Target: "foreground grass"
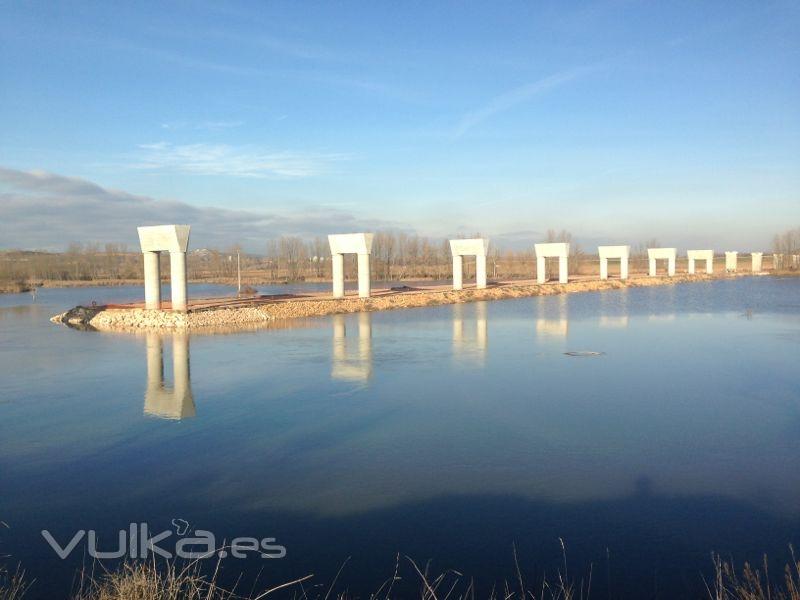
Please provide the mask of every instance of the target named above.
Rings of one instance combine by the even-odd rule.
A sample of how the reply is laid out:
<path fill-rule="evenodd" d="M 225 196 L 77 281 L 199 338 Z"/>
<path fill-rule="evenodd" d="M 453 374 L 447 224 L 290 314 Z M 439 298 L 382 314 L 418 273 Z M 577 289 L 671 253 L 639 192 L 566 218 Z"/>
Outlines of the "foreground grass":
<path fill-rule="evenodd" d="M 754 567 L 745 562 L 741 572 L 737 571 L 732 564 L 724 561 L 717 555 L 713 556 L 715 579 L 713 585 L 709 590 L 709 595 L 712 600 L 800 600 L 800 563 L 791 548 L 791 562 L 785 565 L 782 577 L 777 578 L 780 583 L 772 584 L 766 555 L 764 556 L 761 567 Z"/>
<path fill-rule="evenodd" d="M 294 600 L 350 600 L 354 598 L 345 587 L 338 589 L 339 575 L 328 585 L 314 584 L 312 574 L 266 590 L 245 592 L 232 588 L 224 588 L 217 583 L 218 567 L 208 577 L 202 574 L 198 561 L 181 568 L 174 563 L 164 564 L 132 561 L 123 564 L 115 571 L 81 572 L 79 588 L 72 596 L 72 600 L 262 600 L 268 597 L 290 598 Z M 714 580 L 706 583 L 708 600 L 800 600 L 800 562 L 791 551 L 792 561 L 785 566 L 781 577 L 771 578 L 766 557 L 758 568 L 745 563 L 740 571 L 717 555 L 713 556 Z M 419 600 L 476 600 L 477 594 L 472 580 L 452 569 L 436 575 L 431 573 L 428 565 L 420 566 L 411 559 L 402 560 L 398 556 L 393 574 L 389 577 L 369 596 L 369 600 L 390 600 L 397 597 L 411 597 L 407 584 L 417 588 Z M 586 576 L 576 581 L 568 576 L 565 562 L 562 570 L 533 587 L 526 582 L 518 565 L 515 580 L 496 586 L 486 595 L 481 595 L 481 600 L 588 600 L 591 595 L 591 566 Z M 19 569 L 13 572 L 0 570 L 0 600 L 23 600 L 30 586 Z M 401 565 L 409 580 L 400 575 Z M 402 594 L 397 588 L 401 583 L 405 584 Z"/>
<path fill-rule="evenodd" d="M 31 584 L 25 580 L 24 572 L 19 567 L 13 572 L 9 572 L 0 566 L 0 600 L 19 600 L 24 597 Z"/>

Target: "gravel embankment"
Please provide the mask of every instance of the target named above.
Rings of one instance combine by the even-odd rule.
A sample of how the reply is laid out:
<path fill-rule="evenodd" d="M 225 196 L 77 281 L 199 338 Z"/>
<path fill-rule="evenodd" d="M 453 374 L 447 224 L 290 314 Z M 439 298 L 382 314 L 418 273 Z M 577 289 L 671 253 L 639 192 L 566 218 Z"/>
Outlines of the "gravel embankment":
<path fill-rule="evenodd" d="M 564 284 L 553 283 L 541 284 L 503 284 L 481 290 L 469 289 L 459 291 L 447 290 L 416 290 L 385 294 L 366 299 L 351 296 L 343 299 L 321 298 L 305 298 L 272 300 L 268 297 L 254 299 L 251 305 L 245 306 L 192 309 L 187 313 L 177 313 L 136 308 L 92 308 L 78 307 L 53 317 L 51 321 L 77 327 L 104 330 L 187 329 L 221 328 L 227 330 L 256 328 L 261 325 L 268 326 L 276 321 L 344 313 L 401 309 L 468 302 L 617 289 L 632 287 L 661 286 L 731 277 L 731 275 L 678 275 L 674 277 L 643 277 L 626 280 L 602 280 L 577 281 Z"/>

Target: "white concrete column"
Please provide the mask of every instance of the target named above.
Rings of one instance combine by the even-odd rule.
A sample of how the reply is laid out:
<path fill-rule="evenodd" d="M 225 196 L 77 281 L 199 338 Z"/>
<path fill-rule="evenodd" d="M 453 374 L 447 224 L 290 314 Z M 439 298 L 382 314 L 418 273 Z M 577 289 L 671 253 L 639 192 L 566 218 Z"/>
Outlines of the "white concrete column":
<path fill-rule="evenodd" d="M 359 297 L 364 298 L 370 297 L 370 254 L 358 254 L 357 261 L 358 259 L 358 283 Z"/>
<path fill-rule="evenodd" d="M 752 261 L 751 267 L 753 273 L 760 273 L 762 268 L 762 263 L 763 253 L 759 252 L 751 253 L 751 263 Z"/>
<path fill-rule="evenodd" d="M 624 257 L 620 259 L 620 279 L 625 281 L 628 277 L 629 259 L 628 257 Z"/>
<path fill-rule="evenodd" d="M 713 274 L 713 257 L 711 258 L 706 259 L 706 270 L 707 274 Z"/>
<path fill-rule="evenodd" d="M 604 280 L 608 279 L 608 258 L 600 258 L 600 280 Z"/>
<path fill-rule="evenodd" d="M 186 257 L 186 252 L 170 252 L 170 258 L 171 282 L 170 280 L 172 310 L 181 311 L 186 311 L 188 307 L 187 302 L 188 293 L 187 282 Z"/>
<path fill-rule="evenodd" d="M 649 258 L 649 276 L 651 277 L 655 277 L 657 273 L 657 266 L 656 259 L 654 258 Z"/>
<path fill-rule="evenodd" d="M 546 282 L 546 258 L 543 256 L 537 256 L 537 283 L 542 284 Z"/>
<path fill-rule="evenodd" d="M 463 289 L 463 257 L 460 255 L 453 255 L 452 257 L 453 273 L 452 277 L 453 281 L 453 290 L 459 290 Z"/>
<path fill-rule="evenodd" d="M 332 274 L 333 296 L 335 298 L 340 298 L 344 297 L 344 258 L 343 254 L 332 254 L 331 258 L 332 266 Z"/>
<path fill-rule="evenodd" d="M 160 253 L 153 251 L 143 251 L 144 271 L 145 305 L 146 309 L 161 309 L 161 292 L 160 269 Z"/>
<path fill-rule="evenodd" d="M 485 289 L 487 284 L 486 277 L 486 255 L 476 255 L 476 289 Z"/>
<path fill-rule="evenodd" d="M 695 259 L 693 258 L 688 258 L 688 273 L 691 274 L 695 274 Z"/>
<path fill-rule="evenodd" d="M 675 256 L 671 256 L 668 260 L 668 276 L 672 277 L 673 276 L 675 275 L 676 267 L 676 260 Z"/>
<path fill-rule="evenodd" d="M 559 256 L 559 283 L 568 283 L 568 256 Z"/>

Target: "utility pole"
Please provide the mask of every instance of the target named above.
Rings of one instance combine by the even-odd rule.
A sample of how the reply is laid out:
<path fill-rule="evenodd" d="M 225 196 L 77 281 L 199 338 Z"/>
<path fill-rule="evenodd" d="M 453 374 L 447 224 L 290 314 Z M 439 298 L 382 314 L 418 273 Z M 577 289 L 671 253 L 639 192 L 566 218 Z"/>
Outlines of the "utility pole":
<path fill-rule="evenodd" d="M 240 253 L 241 252 L 237 251 L 237 268 L 238 290 L 238 294 L 241 294 L 241 278 L 240 257 Z"/>

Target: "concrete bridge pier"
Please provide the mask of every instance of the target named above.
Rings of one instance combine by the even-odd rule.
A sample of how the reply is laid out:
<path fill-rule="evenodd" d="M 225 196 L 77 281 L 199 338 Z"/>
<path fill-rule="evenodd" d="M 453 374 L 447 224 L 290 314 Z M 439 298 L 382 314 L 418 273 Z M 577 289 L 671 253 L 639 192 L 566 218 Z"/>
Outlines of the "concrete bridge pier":
<path fill-rule="evenodd" d="M 695 274 L 695 265 L 696 261 L 706 261 L 706 270 L 707 274 L 713 274 L 713 250 L 687 250 L 688 266 L 688 274 Z"/>
<path fill-rule="evenodd" d="M 646 251 L 648 252 L 649 266 L 649 276 L 654 277 L 657 275 L 657 260 L 667 260 L 667 272 L 670 277 L 675 276 L 676 264 L 676 260 L 677 248 L 650 248 Z"/>
<path fill-rule="evenodd" d="M 472 239 L 457 239 L 449 240 L 453 262 L 453 290 L 459 290 L 463 289 L 463 256 L 475 256 L 476 260 L 476 289 L 482 289 L 486 288 L 486 254 L 488 250 L 489 239 L 483 238 L 474 238 Z"/>
<path fill-rule="evenodd" d="M 540 243 L 535 245 L 535 251 L 537 258 L 537 283 L 542 284 L 547 281 L 546 262 L 546 258 L 558 258 L 559 262 L 559 283 L 568 283 L 568 260 L 570 245 L 567 243 Z"/>
<path fill-rule="evenodd" d="M 725 251 L 725 264 L 727 272 L 732 273 L 737 271 L 738 252 L 734 251 Z"/>
<path fill-rule="evenodd" d="M 328 236 L 332 259 L 333 298 L 341 298 L 345 297 L 344 284 L 344 269 L 343 254 L 357 254 L 358 285 L 359 297 L 364 298 L 369 298 L 371 293 L 370 280 L 370 254 L 374 235 L 370 233 L 354 233 L 352 234 L 332 234 Z"/>
<path fill-rule="evenodd" d="M 759 252 L 752 252 L 751 255 L 751 271 L 754 273 L 760 273 L 762 269 L 762 265 L 763 253 Z"/>
<path fill-rule="evenodd" d="M 611 259 L 618 259 L 620 262 L 620 279 L 625 281 L 628 277 L 628 266 L 629 262 L 630 246 L 598 246 L 598 254 L 600 261 L 600 277 L 602 281 L 608 279 L 608 261 Z"/>
<path fill-rule="evenodd" d="M 170 253 L 170 270 L 172 305 L 172 310 L 183 311 L 188 310 L 188 297 L 186 255 L 191 227 L 187 225 L 161 225 L 137 227 L 144 263 L 145 305 L 147 309 L 161 309 L 160 253 L 166 251 Z"/>

